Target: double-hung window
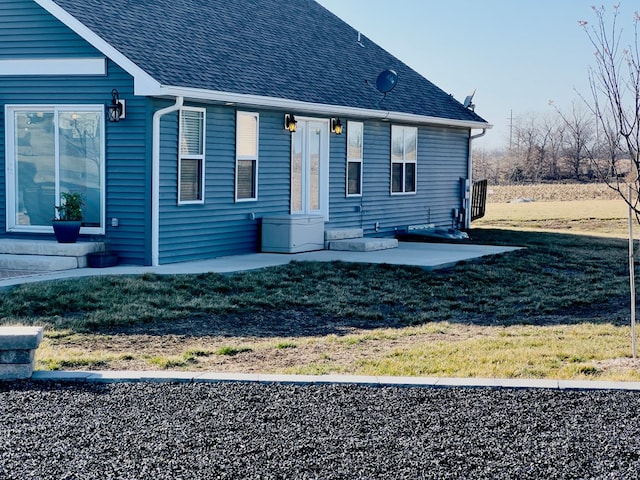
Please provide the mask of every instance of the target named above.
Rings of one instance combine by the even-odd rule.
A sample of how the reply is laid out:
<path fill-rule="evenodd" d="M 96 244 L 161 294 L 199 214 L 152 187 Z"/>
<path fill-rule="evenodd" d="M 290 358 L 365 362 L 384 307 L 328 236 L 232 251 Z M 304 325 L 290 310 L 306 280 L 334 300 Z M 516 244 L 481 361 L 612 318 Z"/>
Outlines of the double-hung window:
<path fill-rule="evenodd" d="M 353 122 L 349 121 L 347 124 L 347 165 L 346 196 L 362 196 L 363 159 L 363 122 Z"/>
<path fill-rule="evenodd" d="M 236 131 L 236 201 L 246 201 L 257 200 L 258 143 L 259 121 L 259 115 L 256 113 L 242 112 L 237 112 Z"/>
<path fill-rule="evenodd" d="M 178 190 L 178 204 L 185 204 L 204 203 L 205 133 L 205 123 L 206 111 L 202 108 L 185 107 L 180 110 L 179 131 Z"/>
<path fill-rule="evenodd" d="M 416 178 L 417 168 L 417 127 L 399 126 L 393 125 L 391 131 L 391 194 L 415 193 L 417 182 Z"/>

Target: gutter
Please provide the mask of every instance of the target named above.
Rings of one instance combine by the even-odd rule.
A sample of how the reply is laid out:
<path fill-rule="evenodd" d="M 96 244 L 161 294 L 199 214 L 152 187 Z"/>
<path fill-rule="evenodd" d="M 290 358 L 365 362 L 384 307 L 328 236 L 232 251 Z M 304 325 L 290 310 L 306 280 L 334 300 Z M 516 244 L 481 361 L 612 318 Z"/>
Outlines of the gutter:
<path fill-rule="evenodd" d="M 184 97 L 178 96 L 175 100 L 175 104 L 157 111 L 153 115 L 152 161 L 152 183 L 151 188 L 152 192 L 151 215 L 151 266 L 159 266 L 159 234 L 160 214 L 159 210 L 160 204 L 160 124 L 161 118 L 165 115 L 179 110 L 184 105 Z"/>
<path fill-rule="evenodd" d="M 481 132 L 475 135 L 471 135 L 469 138 L 468 157 L 468 164 L 467 179 L 468 185 L 465 192 L 465 198 L 467 205 L 465 205 L 465 228 L 469 230 L 471 223 L 471 201 L 473 172 L 472 153 L 472 141 L 479 138 L 483 137 L 487 133 L 487 128 L 483 128 Z"/>
<path fill-rule="evenodd" d="M 315 103 L 272 97 L 181 87 L 161 87 L 151 89 L 141 94 L 149 96 L 164 97 L 162 96 L 173 97 L 180 96 L 198 101 L 211 102 L 281 110 L 291 110 L 306 114 L 314 114 L 327 117 L 344 116 L 359 117 L 386 121 L 465 128 L 486 129 L 493 127 L 486 122 L 466 120 L 458 120 L 398 112 L 334 105 Z"/>

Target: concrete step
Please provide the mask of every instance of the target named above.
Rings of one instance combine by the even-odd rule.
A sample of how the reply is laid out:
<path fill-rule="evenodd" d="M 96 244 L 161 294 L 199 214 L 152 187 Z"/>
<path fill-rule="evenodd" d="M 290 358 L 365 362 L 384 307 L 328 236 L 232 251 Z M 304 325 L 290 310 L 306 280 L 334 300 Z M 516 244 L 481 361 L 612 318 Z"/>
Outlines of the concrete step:
<path fill-rule="evenodd" d="M 86 267 L 86 256 L 77 257 L 65 256 L 37 255 L 26 255 L 0 254 L 0 269 L 11 270 L 36 271 L 41 272 L 67 270 Z"/>
<path fill-rule="evenodd" d="M 397 248 L 398 244 L 398 240 L 394 238 L 356 238 L 352 239 L 335 240 L 330 242 L 329 243 L 328 249 L 331 250 L 365 252 L 375 251 L 388 249 Z"/>
<path fill-rule="evenodd" d="M 80 242 L 69 244 L 58 243 L 53 240 L 21 240 L 4 238 L 0 240 L 0 254 L 31 255 L 58 256 L 66 256 L 75 257 L 84 256 L 90 253 L 104 251 L 105 247 L 103 242 Z"/>
<path fill-rule="evenodd" d="M 101 252 L 105 250 L 104 242 L 79 242 L 71 244 L 64 244 L 51 240 L 35 240 L 2 238 L 0 242 L 0 269 L 9 270 L 40 271 L 56 271 L 87 267 L 87 257 L 89 253 Z"/>
<path fill-rule="evenodd" d="M 333 229 L 325 230 L 325 241 L 330 241 L 346 239 L 360 238 L 363 237 L 363 229 L 357 228 L 352 229 Z"/>

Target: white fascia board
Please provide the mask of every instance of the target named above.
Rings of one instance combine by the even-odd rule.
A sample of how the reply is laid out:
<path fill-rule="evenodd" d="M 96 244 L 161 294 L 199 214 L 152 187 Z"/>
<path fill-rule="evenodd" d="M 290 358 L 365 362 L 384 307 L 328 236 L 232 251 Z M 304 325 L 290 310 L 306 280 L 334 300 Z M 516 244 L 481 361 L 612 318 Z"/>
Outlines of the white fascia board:
<path fill-rule="evenodd" d="M 165 86 L 143 94 L 151 96 L 165 96 L 176 97 L 181 96 L 186 99 L 240 105 L 250 107 L 274 108 L 282 110 L 297 110 L 307 114 L 316 114 L 330 117 L 343 116 L 358 117 L 416 124 L 425 124 L 464 128 L 481 129 L 491 129 L 492 125 L 485 122 L 459 120 L 397 112 L 367 109 L 355 107 L 328 105 L 280 98 L 207 90 L 183 87 L 172 87 Z"/>
<path fill-rule="evenodd" d="M 160 84 L 128 58 L 96 34 L 61 7 L 51 0 L 33 0 L 39 5 L 48 12 L 109 58 L 134 77 L 135 94 L 139 94 L 138 91 L 146 91 L 159 88 Z"/>

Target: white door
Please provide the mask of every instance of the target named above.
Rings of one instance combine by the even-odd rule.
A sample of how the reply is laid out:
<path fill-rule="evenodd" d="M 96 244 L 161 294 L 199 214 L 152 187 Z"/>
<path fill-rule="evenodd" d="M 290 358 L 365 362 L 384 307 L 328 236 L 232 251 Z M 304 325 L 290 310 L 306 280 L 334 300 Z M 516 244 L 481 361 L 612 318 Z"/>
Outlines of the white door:
<path fill-rule="evenodd" d="M 329 125 L 327 121 L 307 119 L 298 119 L 296 132 L 292 133 L 291 172 L 291 214 L 322 215 L 328 220 L 329 204 L 328 200 L 329 158 Z"/>

